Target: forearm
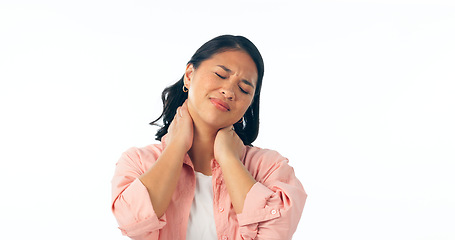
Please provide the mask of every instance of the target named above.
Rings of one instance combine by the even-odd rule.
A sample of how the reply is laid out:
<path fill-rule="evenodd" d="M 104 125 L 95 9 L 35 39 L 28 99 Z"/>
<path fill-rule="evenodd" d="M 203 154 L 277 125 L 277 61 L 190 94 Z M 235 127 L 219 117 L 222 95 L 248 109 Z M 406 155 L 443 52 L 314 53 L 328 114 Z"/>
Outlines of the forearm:
<path fill-rule="evenodd" d="M 185 153 L 173 146 L 169 145 L 166 148 L 158 159 L 148 171 L 139 177 L 140 180 L 147 189 L 155 212 L 158 218 L 162 217 L 170 203 L 174 191 L 177 185 L 182 167 L 184 155 Z"/>
<path fill-rule="evenodd" d="M 230 197 L 235 211 L 238 215 L 242 212 L 246 196 L 256 181 L 253 177 L 245 167 L 242 162 L 234 157 L 229 157 L 223 161 L 220 161 L 220 164 L 224 180 L 225 180 L 228 191 Z"/>

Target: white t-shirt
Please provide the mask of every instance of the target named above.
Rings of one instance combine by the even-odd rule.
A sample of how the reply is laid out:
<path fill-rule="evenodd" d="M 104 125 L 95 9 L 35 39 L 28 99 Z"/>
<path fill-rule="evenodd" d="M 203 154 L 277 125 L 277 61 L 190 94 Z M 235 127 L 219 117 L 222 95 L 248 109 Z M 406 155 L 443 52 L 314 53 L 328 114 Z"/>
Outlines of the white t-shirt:
<path fill-rule="evenodd" d="M 195 193 L 190 212 L 187 229 L 186 240 L 216 240 L 217 238 L 215 222 L 214 218 L 213 205 L 213 195 L 212 176 L 207 176 L 199 172 L 195 171 L 196 179 L 196 186 Z"/>

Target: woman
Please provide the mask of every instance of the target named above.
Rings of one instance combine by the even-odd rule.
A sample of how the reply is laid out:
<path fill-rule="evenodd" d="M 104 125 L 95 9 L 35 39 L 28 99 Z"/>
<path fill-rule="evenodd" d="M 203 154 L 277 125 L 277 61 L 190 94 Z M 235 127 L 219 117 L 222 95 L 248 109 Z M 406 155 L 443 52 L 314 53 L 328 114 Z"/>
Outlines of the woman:
<path fill-rule="evenodd" d="M 112 181 L 113 195 L 112 210 L 119 224 L 123 234 L 136 239 L 290 239 L 295 231 L 306 199 L 306 193 L 289 165 L 288 160 L 275 151 L 252 147 L 251 143 L 256 139 L 259 128 L 259 102 L 263 73 L 263 61 L 259 52 L 252 42 L 241 36 L 224 35 L 212 39 L 199 48 L 188 63 L 183 77 L 176 83 L 162 91 L 163 113 L 152 125 L 162 118 L 164 126 L 159 129 L 156 135 L 160 143 L 141 148 L 132 148 L 124 153 L 117 164 L 116 172 Z"/>

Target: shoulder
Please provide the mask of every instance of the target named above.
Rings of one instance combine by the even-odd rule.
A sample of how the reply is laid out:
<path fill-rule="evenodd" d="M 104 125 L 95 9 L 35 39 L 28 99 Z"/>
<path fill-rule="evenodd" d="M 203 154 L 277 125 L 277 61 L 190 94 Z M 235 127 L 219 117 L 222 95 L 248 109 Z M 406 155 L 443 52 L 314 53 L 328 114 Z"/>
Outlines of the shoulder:
<path fill-rule="evenodd" d="M 257 147 L 247 147 L 246 150 L 244 161 L 245 166 L 255 178 L 257 180 L 261 182 L 271 178 L 287 179 L 293 172 L 293 168 L 288 164 L 289 160 L 278 152 L 274 150 L 269 149 L 265 149 Z"/>
<path fill-rule="evenodd" d="M 164 148 L 161 142 L 156 144 L 152 144 L 142 147 L 132 147 L 128 149 L 124 152 L 123 153 L 119 161 L 119 163 L 124 162 L 134 165 L 141 168 L 154 163 L 156 161 L 163 151 Z"/>
<path fill-rule="evenodd" d="M 287 158 L 283 157 L 280 153 L 274 150 L 257 147 L 254 147 L 246 146 L 245 157 L 245 164 L 248 162 L 259 162 L 263 163 L 270 164 L 281 162 L 287 163 L 289 162 Z"/>

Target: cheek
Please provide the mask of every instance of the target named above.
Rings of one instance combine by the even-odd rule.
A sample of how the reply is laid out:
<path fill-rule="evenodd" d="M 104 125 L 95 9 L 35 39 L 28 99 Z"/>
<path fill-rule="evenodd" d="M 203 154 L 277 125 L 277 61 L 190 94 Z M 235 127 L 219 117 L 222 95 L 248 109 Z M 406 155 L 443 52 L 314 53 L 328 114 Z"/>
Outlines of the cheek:
<path fill-rule="evenodd" d="M 238 106 L 240 111 L 241 116 L 245 115 L 244 114 L 247 110 L 251 104 L 252 103 L 252 99 L 249 99 L 248 97 L 248 99 L 241 101 Z"/>
<path fill-rule="evenodd" d="M 199 78 L 198 79 L 194 79 L 190 87 L 189 94 L 189 98 L 194 98 L 199 96 L 204 92 L 206 91 L 206 87 L 203 80 Z"/>
<path fill-rule="evenodd" d="M 220 86 L 220 81 L 210 76 L 208 76 L 202 80 L 201 83 L 203 83 L 201 87 L 207 90 L 208 91 L 212 91 L 219 88 Z"/>
<path fill-rule="evenodd" d="M 191 90 L 196 94 L 194 95 L 208 94 L 208 92 L 213 90 L 217 88 L 217 81 L 209 76 L 204 76 L 200 76 L 199 77 L 194 79 L 192 84 L 191 86 Z"/>

